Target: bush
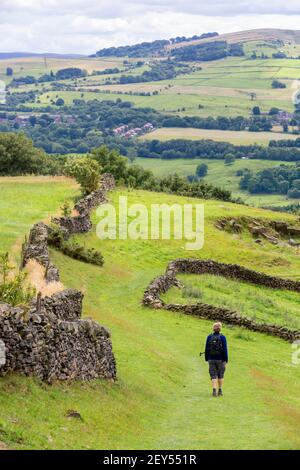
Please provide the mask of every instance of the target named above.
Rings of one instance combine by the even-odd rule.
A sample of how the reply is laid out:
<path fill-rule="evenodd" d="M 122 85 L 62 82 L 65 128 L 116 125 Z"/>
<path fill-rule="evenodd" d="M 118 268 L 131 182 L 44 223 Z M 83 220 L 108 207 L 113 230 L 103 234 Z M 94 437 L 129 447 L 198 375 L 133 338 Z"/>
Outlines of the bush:
<path fill-rule="evenodd" d="M 88 156 L 79 158 L 73 157 L 69 157 L 66 162 L 64 168 L 64 173 L 68 176 L 73 177 L 80 184 L 83 195 L 87 195 L 98 189 L 100 180 L 100 174 L 101 168 L 98 162 Z"/>
<path fill-rule="evenodd" d="M 196 169 L 196 175 L 200 177 L 203 177 L 207 175 L 208 167 L 205 163 L 202 163 L 198 165 Z"/>
<path fill-rule="evenodd" d="M 286 88 L 286 84 L 277 80 L 273 80 L 272 84 L 272 88 L 277 89 L 282 89 Z"/>
<path fill-rule="evenodd" d="M 0 302 L 4 302 L 14 306 L 21 305 L 27 305 L 31 300 L 34 296 L 36 292 L 35 289 L 29 286 L 25 286 L 26 273 L 18 273 L 17 275 L 13 275 L 14 266 L 10 265 L 8 253 L 0 253 Z"/>
<path fill-rule="evenodd" d="M 76 260 L 82 261 L 91 264 L 99 266 L 103 266 L 104 260 L 102 254 L 93 248 L 86 248 L 85 246 L 79 245 L 79 243 L 73 240 L 68 241 L 63 241 L 60 247 L 60 251 L 64 254 Z"/>
<path fill-rule="evenodd" d="M 100 252 L 92 248 L 87 249 L 74 240 L 66 240 L 64 234 L 57 225 L 52 225 L 50 233 L 48 239 L 48 244 L 53 247 L 57 249 L 67 256 L 80 261 L 99 266 L 103 266 L 104 262 L 103 257 Z"/>

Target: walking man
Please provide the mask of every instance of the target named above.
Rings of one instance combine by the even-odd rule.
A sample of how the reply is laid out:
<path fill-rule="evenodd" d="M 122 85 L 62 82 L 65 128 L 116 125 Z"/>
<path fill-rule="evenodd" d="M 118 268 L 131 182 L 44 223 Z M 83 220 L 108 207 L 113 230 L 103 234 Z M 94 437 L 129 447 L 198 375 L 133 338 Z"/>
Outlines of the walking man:
<path fill-rule="evenodd" d="M 213 390 L 213 395 L 214 397 L 223 395 L 222 389 L 224 376 L 226 365 L 228 362 L 228 351 L 226 337 L 221 334 L 222 325 L 219 321 L 213 325 L 213 333 L 208 336 L 206 341 L 205 354 L 205 359 L 209 364 L 209 373 L 211 378 Z M 218 386 L 218 392 L 216 391 Z"/>

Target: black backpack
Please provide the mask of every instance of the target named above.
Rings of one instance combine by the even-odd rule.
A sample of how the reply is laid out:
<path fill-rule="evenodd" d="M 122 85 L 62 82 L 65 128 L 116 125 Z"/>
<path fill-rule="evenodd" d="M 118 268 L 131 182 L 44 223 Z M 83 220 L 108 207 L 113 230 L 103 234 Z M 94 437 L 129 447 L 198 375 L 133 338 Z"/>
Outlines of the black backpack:
<path fill-rule="evenodd" d="M 209 341 L 208 346 L 209 356 L 211 357 L 215 357 L 221 355 L 223 352 L 223 344 L 222 340 L 221 335 L 212 335 Z"/>

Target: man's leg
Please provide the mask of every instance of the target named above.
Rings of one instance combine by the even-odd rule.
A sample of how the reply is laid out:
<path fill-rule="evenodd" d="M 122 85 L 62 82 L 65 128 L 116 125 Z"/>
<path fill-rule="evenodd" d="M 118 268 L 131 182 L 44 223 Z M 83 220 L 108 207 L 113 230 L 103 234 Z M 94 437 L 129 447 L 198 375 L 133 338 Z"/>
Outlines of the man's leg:
<path fill-rule="evenodd" d="M 223 395 L 222 388 L 224 380 L 224 375 L 226 367 L 226 365 L 223 361 L 219 364 L 218 377 L 218 395 L 221 396 Z"/>
<path fill-rule="evenodd" d="M 219 379 L 212 379 L 211 382 L 212 380 L 212 384 L 213 390 L 217 391 L 215 390 L 217 390 L 218 380 Z"/>
<path fill-rule="evenodd" d="M 218 377 L 218 373 L 216 368 L 216 364 L 215 361 L 209 361 L 209 371 L 211 379 L 212 386 L 213 388 L 213 396 L 217 396 Z"/>

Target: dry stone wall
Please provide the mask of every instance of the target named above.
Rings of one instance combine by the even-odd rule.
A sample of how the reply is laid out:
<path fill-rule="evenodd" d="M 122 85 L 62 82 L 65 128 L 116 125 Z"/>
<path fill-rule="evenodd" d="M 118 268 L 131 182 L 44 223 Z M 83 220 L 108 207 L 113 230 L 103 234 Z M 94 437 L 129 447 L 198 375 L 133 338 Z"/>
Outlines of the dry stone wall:
<path fill-rule="evenodd" d="M 68 380 L 73 379 L 88 380 L 100 377 L 113 380 L 116 376 L 116 365 L 111 343 L 109 332 L 104 328 L 94 321 L 77 319 L 74 321 L 62 320 L 51 311 L 47 309 L 47 301 L 41 309 L 37 309 L 37 305 L 33 305 L 28 312 L 22 308 L 15 308 L 7 304 L 0 304 L 0 338 L 5 343 L 6 362 L 0 369 L 0 375 L 5 375 L 10 372 L 17 372 L 26 375 L 33 375 L 50 383 L 56 380 Z M 66 310 L 65 298 L 67 293 L 57 294 L 56 303 L 60 302 L 58 296 L 62 295 L 62 304 L 60 309 L 55 305 L 61 316 L 65 313 L 66 318 L 72 318 L 73 312 L 71 299 L 68 304 L 70 310 Z M 77 304 L 74 307 L 76 311 Z"/>
<path fill-rule="evenodd" d="M 48 382 L 77 379 L 86 380 L 97 378 L 116 379 L 116 364 L 109 331 L 91 319 L 82 319 L 82 309 L 83 293 L 74 289 L 68 289 L 48 297 L 42 298 L 38 296 L 28 308 L 17 308 L 7 304 L 0 304 L 0 339 L 4 344 L 6 360 L 4 364 L 0 364 L 0 376 L 13 371 L 27 375 L 34 375 Z M 45 268 L 45 278 L 48 283 L 59 280 L 59 270 L 51 263 L 48 247 L 48 236 L 52 228 L 41 222 L 33 227 L 22 251 L 22 264 L 24 268 L 29 260 L 34 259 Z M 114 182 L 111 175 L 104 175 L 101 189 L 82 199 L 77 205 L 78 216 L 67 218 L 56 219 L 67 237 L 76 232 L 84 232 L 91 229 L 90 214 L 92 209 L 106 200 L 106 192 L 114 188 Z"/>
<path fill-rule="evenodd" d="M 276 289 L 282 289 L 300 292 L 300 282 L 278 278 L 248 269 L 238 265 L 221 263 L 211 260 L 185 259 L 178 259 L 169 263 L 165 275 L 158 277 L 151 282 L 144 294 L 143 301 L 144 305 L 158 309 L 165 309 L 216 321 L 220 321 L 246 328 L 253 331 L 269 334 L 291 342 L 300 339 L 300 331 L 291 330 L 285 327 L 257 322 L 228 309 L 202 303 L 189 305 L 175 304 L 167 304 L 159 297 L 175 285 L 180 286 L 180 282 L 176 278 L 177 273 L 200 274 L 209 274 L 228 278 Z"/>

